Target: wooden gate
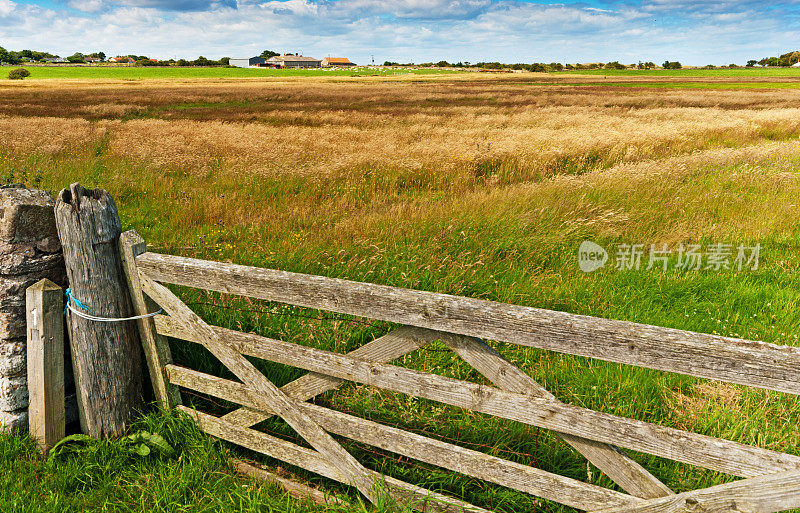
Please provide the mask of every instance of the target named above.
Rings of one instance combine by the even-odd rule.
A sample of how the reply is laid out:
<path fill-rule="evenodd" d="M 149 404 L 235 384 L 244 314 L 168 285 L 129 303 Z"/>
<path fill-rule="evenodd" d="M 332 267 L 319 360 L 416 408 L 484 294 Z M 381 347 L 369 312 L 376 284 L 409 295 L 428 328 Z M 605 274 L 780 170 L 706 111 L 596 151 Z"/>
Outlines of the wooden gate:
<path fill-rule="evenodd" d="M 151 299 L 168 314 L 139 321 L 139 328 L 157 399 L 165 408 L 176 407 L 190 414 L 206 433 L 354 487 L 372 502 L 382 493 L 422 511 L 485 511 L 473 506 L 366 469 L 333 438 L 332 434 L 583 510 L 602 512 L 774 512 L 800 507 L 800 457 L 565 404 L 481 340 L 488 339 L 795 394 L 800 393 L 800 351 L 796 348 L 446 295 L 146 252 L 144 241 L 133 231 L 121 236 L 123 261 L 137 315 L 152 311 Z M 340 385 L 345 379 L 554 431 L 628 493 L 618 492 L 312 404 L 306 401 Z M 396 323 L 402 327 L 349 353 L 340 354 L 208 325 L 163 284 L 186 286 Z M 723 485 L 676 494 L 618 448 L 634 450 L 745 478 Z M 438 339 L 496 386 L 487 386 L 395 366 L 388 363 Z M 202 344 L 242 381 L 237 383 L 174 364 L 163 335 Z M 242 405 L 221 418 L 181 406 L 178 386 Z M 279 389 L 246 359 L 246 355 L 307 370 L 307 374 Z M 251 428 L 274 415 L 281 417 L 314 448 L 308 449 Z"/>

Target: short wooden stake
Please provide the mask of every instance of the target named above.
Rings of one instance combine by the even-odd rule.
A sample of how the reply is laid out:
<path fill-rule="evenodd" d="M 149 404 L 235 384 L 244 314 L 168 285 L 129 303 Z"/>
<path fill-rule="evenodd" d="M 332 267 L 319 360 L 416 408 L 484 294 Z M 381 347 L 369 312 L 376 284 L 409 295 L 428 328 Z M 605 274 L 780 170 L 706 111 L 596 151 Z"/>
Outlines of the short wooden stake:
<path fill-rule="evenodd" d="M 29 394 L 29 432 L 38 442 L 40 448 L 44 453 L 65 436 L 64 341 L 63 290 L 50 280 L 44 279 L 29 287 L 26 292 L 27 330 L 27 371 Z"/>

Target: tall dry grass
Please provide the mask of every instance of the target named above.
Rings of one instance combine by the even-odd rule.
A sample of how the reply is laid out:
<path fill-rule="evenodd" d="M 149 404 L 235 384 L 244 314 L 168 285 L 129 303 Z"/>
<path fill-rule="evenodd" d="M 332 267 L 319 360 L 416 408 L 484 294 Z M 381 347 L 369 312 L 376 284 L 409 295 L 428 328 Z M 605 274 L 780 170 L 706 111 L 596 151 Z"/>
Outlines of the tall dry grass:
<path fill-rule="evenodd" d="M 675 90 L 533 83 L 522 79 L 467 79 L 461 78 L 411 81 L 339 80 L 149 84 L 66 84 L 0 89 L 0 126 L 7 149 L 53 153 L 78 149 L 103 141 L 110 154 L 147 163 L 205 173 L 210 168 L 252 175 L 306 177 L 311 179 L 361 182 L 373 180 L 375 174 L 395 176 L 382 186 L 396 189 L 400 182 L 421 188 L 458 190 L 536 180 L 557 174 L 577 174 L 619 163 L 666 157 L 721 146 L 739 146 L 765 139 L 784 139 L 800 135 L 800 92 L 793 90 L 763 91 Z"/>

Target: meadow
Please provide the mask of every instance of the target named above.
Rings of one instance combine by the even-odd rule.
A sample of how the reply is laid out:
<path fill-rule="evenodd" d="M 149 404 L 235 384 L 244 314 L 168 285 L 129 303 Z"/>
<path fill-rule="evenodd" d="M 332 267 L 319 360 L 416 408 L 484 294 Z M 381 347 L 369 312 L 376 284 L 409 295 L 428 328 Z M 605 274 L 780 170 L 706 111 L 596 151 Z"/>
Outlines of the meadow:
<path fill-rule="evenodd" d="M 352 69 L 338 68 L 323 68 L 303 70 L 293 69 L 245 68 L 221 67 L 150 67 L 128 66 L 24 66 L 31 74 L 29 79 L 103 79 L 126 80 L 214 78 L 249 78 L 305 76 L 389 76 L 407 74 L 440 74 L 448 72 L 422 69 L 382 68 L 357 67 Z"/>
<path fill-rule="evenodd" d="M 425 290 L 799 346 L 800 230 L 797 223 L 800 188 L 800 92 L 781 79 L 758 78 L 754 87 L 718 88 L 743 79 L 720 76 L 691 82 L 699 87 L 676 88 L 686 77 L 622 76 L 609 81 L 594 76 L 522 74 L 462 74 L 385 77 L 276 77 L 260 79 L 201 79 L 0 81 L 0 181 L 25 183 L 55 191 L 75 181 L 108 189 L 117 201 L 125 228 L 139 231 L 155 251 Z M 0 437 L 0 476 L 25 475 L 34 486 L 0 486 L 0 504 L 4 510 L 98 509 L 148 511 L 256 510 L 301 511 L 312 509 L 233 475 L 221 456 L 231 453 L 274 465 L 256 455 L 210 441 L 178 419 L 151 415 L 141 422 L 149 429 L 164 430 L 183 456 L 139 461 L 119 457 L 110 441 L 50 466 L 35 456 L 23 436 Z M 564 402 L 800 455 L 800 402 L 788 395 L 502 344 L 492 344 Z M 552 433 L 354 384 L 320 397 L 319 403 L 588 482 L 613 487 L 612 483 Z M 179 288 L 180 295 L 210 323 L 337 351 L 350 350 L 392 329 L 388 324 Z M 620 244 L 667 245 L 762 245 L 758 269 L 677 269 L 675 252 L 668 269 L 579 271 L 576 251 L 583 240 L 592 240 L 611 251 Z M 373 469 L 498 511 L 567 512 L 574 510 L 351 443 L 346 447 Z M 646 455 L 631 455 L 674 490 L 682 491 L 729 481 L 731 477 Z M 401 365 L 462 379 L 482 380 L 441 345 L 403 357 Z M 207 354 L 173 340 L 176 359 L 208 372 L 226 374 Z M 354 497 L 354 492 L 292 469 L 282 470 L 333 492 Z M 296 369 L 263 364 L 270 377 L 280 385 L 301 374 Z M 282 421 L 270 421 L 261 428 L 292 440 L 296 438 Z M 231 407 L 186 394 L 185 399 L 222 413 Z"/>

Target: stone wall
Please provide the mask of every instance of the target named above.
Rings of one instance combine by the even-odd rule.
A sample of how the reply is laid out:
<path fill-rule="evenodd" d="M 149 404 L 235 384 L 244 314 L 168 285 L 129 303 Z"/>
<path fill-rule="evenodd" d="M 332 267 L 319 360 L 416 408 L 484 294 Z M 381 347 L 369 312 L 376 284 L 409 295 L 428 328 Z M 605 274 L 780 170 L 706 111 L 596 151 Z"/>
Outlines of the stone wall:
<path fill-rule="evenodd" d="M 62 287 L 66 287 L 66 274 L 54 217 L 54 200 L 47 192 L 15 186 L 0 188 L 0 430 L 26 429 L 27 423 L 28 395 L 26 361 L 26 325 L 25 292 L 27 287 L 44 278 L 48 278 Z M 71 365 L 64 377 L 73 388 Z M 67 419 L 75 418 L 74 406 L 68 408 Z M 66 362 L 70 361 L 68 353 L 65 357 Z"/>

